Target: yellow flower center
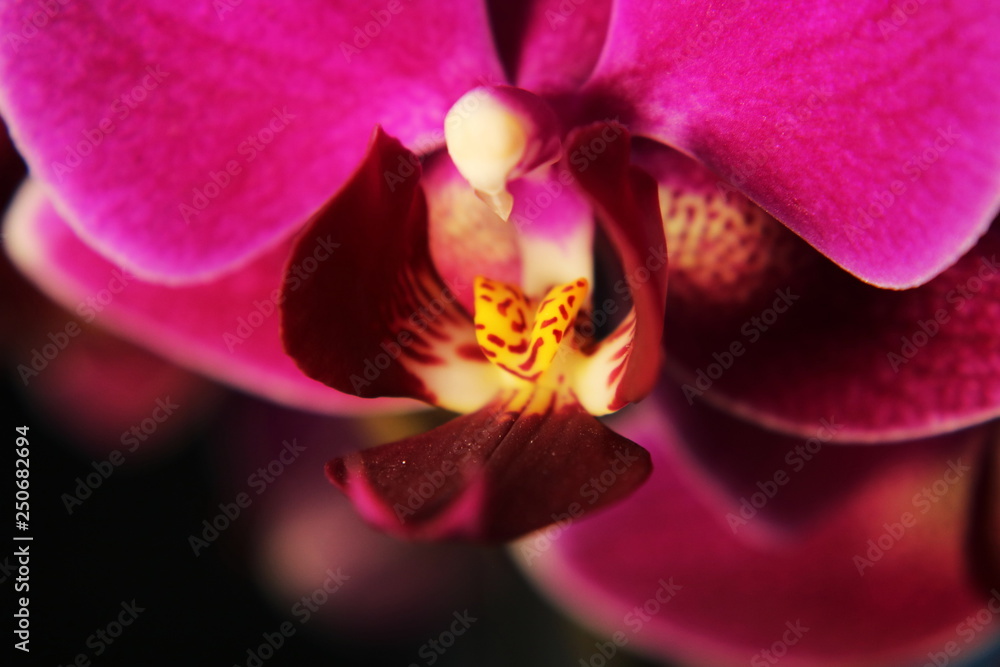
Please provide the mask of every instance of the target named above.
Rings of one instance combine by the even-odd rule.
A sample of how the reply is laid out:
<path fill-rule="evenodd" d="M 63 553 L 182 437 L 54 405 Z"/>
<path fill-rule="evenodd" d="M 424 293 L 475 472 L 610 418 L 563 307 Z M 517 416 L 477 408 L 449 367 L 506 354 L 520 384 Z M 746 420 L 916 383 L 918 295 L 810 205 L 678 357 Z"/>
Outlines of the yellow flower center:
<path fill-rule="evenodd" d="M 474 283 L 475 310 L 474 315 L 476 339 L 485 356 L 496 366 L 523 380 L 534 382 L 552 365 L 561 343 L 573 325 L 578 312 L 586 297 L 589 284 L 585 278 L 553 287 L 535 307 L 518 287 L 479 276 Z"/>

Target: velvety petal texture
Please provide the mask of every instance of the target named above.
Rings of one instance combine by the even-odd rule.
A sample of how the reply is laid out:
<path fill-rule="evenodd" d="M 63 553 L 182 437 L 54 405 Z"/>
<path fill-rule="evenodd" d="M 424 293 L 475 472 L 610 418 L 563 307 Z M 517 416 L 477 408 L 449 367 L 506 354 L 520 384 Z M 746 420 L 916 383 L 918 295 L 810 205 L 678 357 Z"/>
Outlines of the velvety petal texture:
<path fill-rule="evenodd" d="M 406 396 L 461 412 L 476 410 L 495 396 L 500 371 L 490 364 L 477 346 L 471 318 L 458 302 L 457 293 L 468 286 L 445 286 L 432 264 L 428 243 L 427 203 L 419 182 L 422 170 L 417 157 L 379 127 L 372 136 L 368 154 L 348 183 L 313 217 L 295 244 L 288 267 L 300 265 L 325 243 L 335 240 L 344 246 L 335 261 L 319 263 L 312 278 L 296 289 L 286 282 L 282 295 L 282 334 L 286 350 L 307 375 L 341 391 L 364 397 Z"/>
<path fill-rule="evenodd" d="M 634 133 L 655 138 L 698 158 L 845 269 L 876 285 L 899 288 L 924 284 L 970 249 L 996 214 L 1000 187 L 1000 74 L 994 64 L 1000 59 L 1000 14 L 989 0 L 962 2 L 948 0 L 890 3 L 879 0 L 831 3 L 821 0 L 798 3 L 792 12 L 784 3 L 626 0 L 615 5 L 610 36 L 587 90 L 605 113 L 618 113 Z"/>
<path fill-rule="evenodd" d="M 140 3 L 108 0 L 94 3 L 8 4 L 0 15 L 0 31 L 6 43 L 0 58 L 0 108 L 34 175 L 54 188 L 55 203 L 73 229 L 106 256 L 140 277 L 175 282 L 194 280 L 255 257 L 301 224 L 341 183 L 363 155 L 366 138 L 376 123 L 382 123 L 406 142 L 425 150 L 442 143 L 441 123 L 450 105 L 476 84 L 501 82 L 502 72 L 494 52 L 484 5 L 477 2 L 350 3 L 315 0 L 278 7 L 264 1 L 171 3 L 166 0 Z"/>
<path fill-rule="evenodd" d="M 969 658 L 998 635 L 996 622 L 976 626 L 974 617 L 990 604 L 1000 605 L 1000 595 L 970 576 L 967 538 L 974 483 L 982 469 L 984 430 L 969 431 L 889 449 L 823 447 L 799 469 L 784 460 L 771 460 L 775 467 L 746 476 L 775 489 L 741 488 L 748 500 L 747 523 L 763 520 L 751 512 L 772 502 L 803 503 L 806 515 L 816 506 L 808 498 L 820 496 L 839 478 L 847 483 L 837 499 L 837 511 L 818 511 L 791 534 L 775 534 L 776 540 L 732 526 L 725 512 L 739 512 L 739 502 L 720 506 L 718 488 L 706 485 L 705 469 L 692 461 L 702 440 L 687 441 L 668 418 L 643 404 L 614 425 L 622 433 L 651 449 L 654 465 L 652 479 L 629 500 L 586 522 L 538 533 L 513 547 L 527 572 L 575 616 L 628 646 L 696 664 L 731 665 L 768 664 L 824 666 L 921 664 L 933 652 Z M 740 438 L 742 426 L 711 410 L 706 416 L 718 424 L 711 432 L 720 437 L 728 424 L 736 427 L 720 447 L 743 461 L 749 443 Z M 784 483 L 774 481 L 777 472 L 785 473 Z"/>
<path fill-rule="evenodd" d="M 367 402 L 332 390 L 304 376 L 282 350 L 277 311 L 289 243 L 285 243 L 240 270 L 206 284 L 172 288 L 146 282 L 103 258 L 82 242 L 56 212 L 36 183 L 29 182 L 21 191 L 5 221 L 6 248 L 15 264 L 48 294 L 73 313 L 60 327 L 77 320 L 96 323 L 144 346 L 177 363 L 244 390 L 295 407 L 331 413 L 414 408 L 420 406 L 404 401 Z M 313 249 L 318 254 L 289 273 L 290 286 L 307 282 L 320 258 L 332 259 L 340 249 L 333 244 Z"/>
<path fill-rule="evenodd" d="M 643 482 L 651 471 L 647 452 L 604 426 L 576 403 L 563 404 L 539 391 L 522 407 L 523 396 L 505 396 L 475 413 L 464 415 L 426 433 L 333 460 L 326 466 L 329 479 L 347 494 L 367 521 L 387 532 L 408 538 L 429 539 L 455 538 L 491 542 L 506 541 L 556 521 L 572 520 L 624 498 Z"/>
<path fill-rule="evenodd" d="M 808 435 L 819 418 L 834 418 L 845 426 L 836 436 L 842 441 L 877 442 L 930 436 L 993 419 L 1000 414 L 1000 229 L 994 228 L 969 253 L 931 282 L 919 288 L 900 292 L 884 290 L 863 284 L 806 247 L 799 248 L 799 266 L 779 280 L 772 280 L 741 308 L 721 309 L 694 294 L 672 294 L 667 317 L 677 325 L 667 331 L 665 342 L 672 376 L 683 385 L 690 399 L 703 398 L 768 426 Z"/>

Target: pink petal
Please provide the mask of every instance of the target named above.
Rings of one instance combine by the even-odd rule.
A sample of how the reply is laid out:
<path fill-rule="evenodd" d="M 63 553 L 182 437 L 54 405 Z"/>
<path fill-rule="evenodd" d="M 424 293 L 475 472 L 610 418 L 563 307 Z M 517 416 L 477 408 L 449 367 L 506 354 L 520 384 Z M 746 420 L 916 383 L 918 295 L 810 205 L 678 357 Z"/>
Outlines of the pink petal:
<path fill-rule="evenodd" d="M 630 646 L 697 664 L 730 665 L 771 664 L 761 651 L 780 656 L 782 666 L 918 664 L 931 652 L 956 651 L 964 658 L 998 636 L 996 623 L 974 632 L 966 620 L 991 604 L 1000 606 L 1000 595 L 971 581 L 966 542 L 973 482 L 982 465 L 983 430 L 895 447 L 891 458 L 875 447 L 825 451 L 821 455 L 852 462 L 867 475 L 860 477 L 820 461 L 793 474 L 785 463 L 774 469 L 788 471 L 791 480 L 776 493 L 805 493 L 818 482 L 828 487 L 845 478 L 853 485 L 841 494 L 836 511 L 816 516 L 792 541 L 760 541 L 732 531 L 704 479 L 704 474 L 690 464 L 689 445 L 664 416 L 643 405 L 623 432 L 652 448 L 655 470 L 647 485 L 626 502 L 591 520 L 556 532 L 530 537 L 516 547 L 526 571 L 563 605 L 606 635 L 616 634 Z M 731 450 L 738 451 L 743 445 L 734 439 Z"/>
<path fill-rule="evenodd" d="M 377 127 L 365 159 L 344 187 L 312 218 L 294 246 L 289 267 L 304 265 L 320 246 L 334 242 L 344 246 L 335 261 L 319 263 L 310 279 L 295 287 L 290 270 L 282 296 L 282 335 L 286 351 L 307 375 L 343 392 L 365 397 L 407 396 L 465 413 L 480 408 L 495 395 L 500 371 L 486 360 L 476 342 L 472 321 L 456 297 L 467 285 L 444 285 L 432 264 L 428 244 L 428 210 L 420 182 L 422 169 L 415 155 Z"/>
<path fill-rule="evenodd" d="M 481 541 L 505 541 L 557 521 L 572 521 L 621 499 L 638 487 L 649 474 L 648 456 L 642 449 L 608 429 L 575 403 L 556 407 L 550 404 L 545 412 L 517 412 L 502 398 L 478 411 L 458 418 L 423 434 L 333 460 L 326 466 L 329 479 L 349 497 L 366 520 L 382 530 L 406 538 L 431 539 L 453 538 Z"/>
<path fill-rule="evenodd" d="M 520 87 L 539 93 L 566 93 L 574 90 L 587 79 L 597 62 L 608 31 L 612 3 L 608 0 L 591 0 L 576 2 L 564 0 L 527 0 L 523 2 L 490 2 L 491 21 L 498 47 L 513 81 Z"/>
<path fill-rule="evenodd" d="M 110 3 L 59 3 L 49 12 L 29 3 L 10 4 L 0 17 L 0 30 L 10 43 L 0 57 L 2 111 L 35 176 L 55 188 L 55 201 L 73 228 L 105 255 L 143 278 L 177 282 L 199 279 L 255 257 L 290 233 L 337 188 L 363 154 L 365 140 L 375 123 L 383 123 L 406 142 L 428 149 L 441 143 L 444 113 L 463 92 L 483 81 L 500 82 L 500 67 L 492 50 L 486 12 L 479 3 L 450 2 L 429 7 L 397 2 L 376 6 L 311 1 L 280 9 L 268 3 L 246 0 L 237 6 L 220 3 L 179 4 L 163 1 L 118 7 Z"/>
<path fill-rule="evenodd" d="M 708 2 L 664 3 L 630 0 L 616 5 L 611 34 L 588 91 L 639 134 L 654 137 L 697 157 L 837 263 L 867 282 L 897 289 L 925 283 L 968 251 L 989 225 L 1000 201 L 1000 81 L 995 64 L 1000 58 L 1000 16 L 987 1 L 957 3 L 938 0 L 892 3 L 873 0 L 833 6 L 821 0 L 797 4 L 792 12 L 785 3 L 756 1 L 722 7 Z"/>
<path fill-rule="evenodd" d="M 644 171 L 630 164 L 630 135 L 621 125 L 607 123 L 596 123 L 573 131 L 566 140 L 566 150 L 572 174 L 595 208 L 601 227 L 617 255 L 623 276 L 614 284 L 613 292 L 618 295 L 627 294 L 626 306 L 630 314 L 605 341 L 621 351 L 610 359 L 608 387 L 613 387 L 613 395 L 607 403 L 608 409 L 615 410 L 642 398 L 652 390 L 658 376 L 667 280 L 666 247 L 657 197 L 656 182 Z M 595 305 L 595 315 L 601 311 L 606 322 L 611 311 L 605 301 Z"/>
<path fill-rule="evenodd" d="M 275 302 L 290 244 L 285 243 L 240 270 L 206 284 L 172 288 L 144 282 L 101 257 L 79 240 L 42 194 L 37 183 L 30 182 L 21 191 L 5 223 L 8 251 L 21 270 L 84 323 L 95 322 L 156 352 L 177 363 L 248 391 L 291 406 L 332 413 L 398 409 L 416 405 L 403 402 L 371 403 L 341 394 L 306 378 L 282 351 Z"/>
<path fill-rule="evenodd" d="M 862 283 L 802 245 L 801 254 L 806 261 L 791 277 L 740 310 L 708 312 L 704 304 L 692 299 L 675 298 L 667 311 L 672 326 L 666 339 L 669 363 L 691 399 L 700 397 L 769 426 L 808 435 L 819 418 L 833 416 L 845 425 L 837 439 L 874 442 L 925 437 L 993 419 L 1000 414 L 1000 228 L 993 229 L 957 263 L 925 286 L 902 292 L 883 290 Z"/>

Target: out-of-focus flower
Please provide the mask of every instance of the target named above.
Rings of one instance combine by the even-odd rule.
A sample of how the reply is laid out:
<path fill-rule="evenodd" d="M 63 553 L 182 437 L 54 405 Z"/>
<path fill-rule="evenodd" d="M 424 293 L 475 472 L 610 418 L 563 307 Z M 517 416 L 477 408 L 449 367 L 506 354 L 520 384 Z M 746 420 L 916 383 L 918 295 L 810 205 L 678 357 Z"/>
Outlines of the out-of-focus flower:
<path fill-rule="evenodd" d="M 577 523 L 572 516 L 511 546 L 524 572 L 573 617 L 611 637 L 618 645 L 696 665 L 965 665 L 996 641 L 1000 614 L 1000 563 L 996 550 L 997 429 L 980 427 L 923 440 L 869 447 L 831 445 L 827 439 L 838 422 L 818 422 L 810 439 L 774 434 L 702 406 L 691 407 L 676 387 L 616 420 L 614 428 L 651 451 L 655 468 L 650 480 L 628 500 L 590 520 Z"/>

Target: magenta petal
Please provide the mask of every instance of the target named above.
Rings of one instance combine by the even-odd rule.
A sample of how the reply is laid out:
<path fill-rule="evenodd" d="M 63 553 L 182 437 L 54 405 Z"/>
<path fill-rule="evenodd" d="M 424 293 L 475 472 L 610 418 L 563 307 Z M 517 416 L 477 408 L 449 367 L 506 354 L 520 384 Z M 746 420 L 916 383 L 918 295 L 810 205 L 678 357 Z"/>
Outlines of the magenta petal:
<path fill-rule="evenodd" d="M 380 122 L 408 142 L 430 147 L 442 142 L 441 123 L 450 105 L 471 86 L 501 79 L 484 8 L 479 3 L 449 2 L 427 6 L 411 3 L 375 5 L 311 1 L 280 8 L 255 0 L 235 4 L 151 2 L 120 8 L 111 3 L 59 3 L 52 12 L 30 3 L 10 3 L 0 15 L 0 32 L 6 36 L 0 60 L 2 111 L 35 176 L 55 189 L 56 202 L 72 227 L 104 254 L 139 276 L 173 282 L 202 278 L 259 254 L 304 221 L 338 186 L 361 157 L 370 128 Z"/>
<path fill-rule="evenodd" d="M 693 300 L 673 300 L 667 318 L 680 324 L 667 332 L 668 360 L 692 401 L 698 396 L 762 423 L 809 436 L 819 418 L 833 418 L 845 425 L 837 439 L 874 442 L 924 437 L 989 420 L 1000 415 L 1000 228 L 994 228 L 957 263 L 925 286 L 901 292 L 884 290 L 863 284 L 820 257 L 757 302 L 725 317 Z"/>
<path fill-rule="evenodd" d="M 329 479 L 349 496 L 365 519 L 382 530 L 411 539 L 452 538 L 491 542 L 508 540 L 557 521 L 571 521 L 627 496 L 646 479 L 650 471 L 648 453 L 604 426 L 575 403 L 536 412 L 517 412 L 501 399 L 478 411 L 458 418 L 424 434 L 333 460 L 326 466 Z"/>
<path fill-rule="evenodd" d="M 372 136 L 367 156 L 344 187 L 312 218 L 294 246 L 282 295 L 282 336 L 286 351 L 306 374 L 340 391 L 364 397 L 398 396 L 415 398 L 464 413 L 480 408 L 495 395 L 499 370 L 489 363 L 478 347 L 471 318 L 458 302 L 458 295 L 469 286 L 460 284 L 445 285 L 432 264 L 428 242 L 428 209 L 420 183 L 422 170 L 416 156 L 378 127 Z M 331 244 L 338 248 L 332 261 L 315 262 L 314 255 Z M 314 267 L 305 279 L 295 281 L 295 267 Z"/>
<path fill-rule="evenodd" d="M 514 3 L 509 1 L 490 2 L 491 21 L 499 49 L 517 86 L 539 93 L 563 93 L 571 91 L 587 79 L 597 62 L 608 31 L 612 2 L 608 0 L 591 0 L 575 2 L 563 0 L 526 0 Z"/>
<path fill-rule="evenodd" d="M 761 652 L 788 638 L 770 654 L 782 653 L 781 664 L 814 666 L 922 664 L 930 651 L 941 652 L 951 641 L 964 658 L 997 637 L 1000 626 L 993 622 L 977 633 L 959 625 L 1000 594 L 972 582 L 966 545 L 973 482 L 982 468 L 983 430 L 895 447 L 893 458 L 873 448 L 851 448 L 838 453 L 872 470 L 866 480 L 841 494 L 837 511 L 824 513 L 800 531 L 798 541 L 750 541 L 744 532 L 733 533 L 705 483 L 704 474 L 691 466 L 681 437 L 665 418 L 642 405 L 622 432 L 651 449 L 655 473 L 633 497 L 590 521 L 569 527 L 544 550 L 523 551 L 534 544 L 529 540 L 518 546 L 526 571 L 573 613 L 608 635 L 618 632 L 632 646 L 695 664 L 730 665 L 771 664 Z M 820 480 L 834 484 L 841 471 L 828 471 L 819 459 L 792 476 L 778 494 L 810 488 Z M 786 634 L 791 625 L 800 632 Z"/>
<path fill-rule="evenodd" d="M 793 12 L 783 3 L 744 2 L 725 7 L 706 2 L 667 3 L 631 0 L 616 4 L 612 31 L 588 90 L 618 108 L 635 133 L 657 138 L 700 159 L 837 263 L 867 282 L 888 287 L 907 287 L 925 283 L 971 248 L 996 213 L 1000 188 L 1000 83 L 996 63 L 1000 58 L 1000 15 L 989 1 L 894 3 L 871 0 L 833 6 L 822 0 L 797 3 Z"/>
<path fill-rule="evenodd" d="M 82 322 L 99 324 L 177 363 L 250 392 L 291 406 L 332 413 L 398 409 L 418 406 L 405 401 L 367 402 L 336 392 L 304 376 L 282 351 L 275 303 L 289 244 L 283 244 L 240 270 L 205 284 L 174 288 L 144 282 L 95 253 L 77 237 L 44 198 L 37 183 L 29 182 L 21 191 L 5 223 L 6 247 L 16 265 L 30 278 Z"/>
<path fill-rule="evenodd" d="M 615 294 L 627 293 L 635 326 L 625 324 L 629 341 L 622 349 L 616 375 L 621 371 L 622 379 L 617 386 L 611 408 L 615 410 L 648 394 L 655 385 L 659 370 L 659 348 L 662 334 L 667 285 L 666 245 L 655 180 L 641 169 L 630 164 L 630 135 L 622 126 L 611 123 L 597 123 L 573 131 L 565 141 L 572 174 L 595 208 L 599 223 L 618 256 L 623 276 L 614 286 Z"/>

